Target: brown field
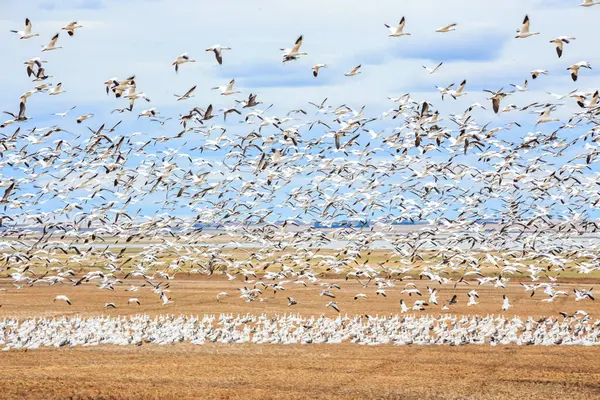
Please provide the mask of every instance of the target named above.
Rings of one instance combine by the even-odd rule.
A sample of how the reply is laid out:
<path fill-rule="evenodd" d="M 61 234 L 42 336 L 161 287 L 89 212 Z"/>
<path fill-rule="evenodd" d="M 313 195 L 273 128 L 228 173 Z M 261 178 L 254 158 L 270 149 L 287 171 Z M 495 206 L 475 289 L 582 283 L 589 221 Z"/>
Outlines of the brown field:
<path fill-rule="evenodd" d="M 225 399 L 229 398 L 294 399 L 328 398 L 351 399 L 375 398 L 386 399 L 443 399 L 572 398 L 585 399 L 600 398 L 600 347 L 567 347 L 465 346 L 460 348 L 441 346 L 419 347 L 340 345 L 220 345 L 216 344 L 159 346 L 146 344 L 140 347 L 110 347 L 55 349 L 1 353 L 0 398 L 122 398 L 157 399 L 178 398 Z M 162 307 L 156 295 L 144 288 L 138 293 L 125 292 L 123 286 L 114 291 L 100 290 L 90 283 L 81 286 L 59 285 L 16 289 L 6 280 L 0 280 L 0 317 L 15 316 L 23 317 L 61 315 L 125 315 L 134 313 L 175 314 L 290 312 L 334 316 L 336 312 L 325 306 L 329 299 L 319 296 L 321 286 L 285 285 L 286 291 L 275 295 L 269 290 L 264 291 L 265 302 L 246 303 L 235 290 L 243 284 L 240 280 L 228 281 L 213 277 L 209 279 L 175 279 L 171 284 L 173 303 Z M 572 295 L 550 304 L 540 302 L 545 295 L 538 293 L 531 299 L 517 283 L 504 290 L 478 286 L 481 305 L 466 308 L 467 293 L 476 283 L 455 288 L 451 286 L 440 287 L 438 307 L 428 309 L 430 313 L 439 313 L 441 305 L 456 292 L 460 301 L 450 311 L 459 314 L 477 314 L 500 313 L 502 294 L 507 293 L 514 307 L 506 315 L 556 316 L 559 311 L 587 310 L 594 318 L 600 317 L 600 305 L 590 301 L 575 303 Z M 375 296 L 373 287 L 363 288 L 355 281 L 329 280 L 340 285 L 343 290 L 332 289 L 344 314 L 398 314 L 400 297 L 410 304 L 415 300 L 399 293 L 406 282 L 397 282 L 398 287 L 388 290 L 388 298 Z M 73 305 L 52 301 L 57 294 L 69 295 Z M 300 303 L 291 310 L 287 305 L 287 294 L 293 297 Z M 128 297 L 138 297 L 143 305 L 127 306 Z M 215 294 L 224 290 L 231 295 L 218 303 Z M 429 282 L 415 281 L 426 299 L 425 287 Z M 353 294 L 366 293 L 369 299 L 354 301 Z M 117 309 L 104 309 L 103 303 L 116 302 Z M 570 283 L 561 285 L 568 290 L 583 284 Z M 143 281 L 126 282 L 141 285 Z"/>

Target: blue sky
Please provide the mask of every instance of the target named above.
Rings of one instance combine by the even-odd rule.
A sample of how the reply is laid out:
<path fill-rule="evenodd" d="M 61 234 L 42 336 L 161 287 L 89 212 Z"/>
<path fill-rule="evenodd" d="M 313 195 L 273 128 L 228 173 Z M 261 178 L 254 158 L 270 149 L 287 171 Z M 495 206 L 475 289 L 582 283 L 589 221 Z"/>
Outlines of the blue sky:
<path fill-rule="evenodd" d="M 333 106 L 345 103 L 356 109 L 365 104 L 367 115 L 376 117 L 393 106 L 386 97 L 410 93 L 415 100 L 431 100 L 442 115 L 459 113 L 476 101 L 490 106 L 482 89 L 508 88 L 510 83 L 522 84 L 532 69 L 548 69 L 551 74 L 530 82 L 530 91 L 511 95 L 504 104 L 526 105 L 534 101 L 556 101 L 544 92 L 566 93 L 574 89 L 593 90 L 600 87 L 600 55 L 595 49 L 600 30 L 597 23 L 600 7 L 586 9 L 577 6 L 578 1 L 507 0 L 503 2 L 458 0 L 436 1 L 378 1 L 375 5 L 357 1 L 305 1 L 300 8 L 297 3 L 268 1 L 229 1 L 225 2 L 142 0 L 33 0 L 25 2 L 0 2 L 1 47 L 5 55 L 0 76 L 2 110 L 17 111 L 19 96 L 33 86 L 25 73 L 23 61 L 39 55 L 48 61 L 46 68 L 53 83 L 61 81 L 66 92 L 59 96 L 33 95 L 28 102 L 28 116 L 33 117 L 22 129 L 56 125 L 86 137 L 90 131 L 74 123 L 74 118 L 87 112 L 97 115 L 83 124 L 95 129 L 102 123 L 110 125 L 123 120 L 119 134 L 143 133 L 135 139 L 141 141 L 178 132 L 177 116 L 196 106 L 230 107 L 253 92 L 266 104 L 275 104 L 267 114 L 282 116 L 292 108 L 313 109 L 306 102 L 318 102 L 327 97 Z M 109 114 L 112 109 L 125 106 L 127 102 L 106 96 L 102 82 L 110 77 L 125 77 L 135 73 L 138 89 L 145 92 L 153 102 L 137 102 L 133 114 Z M 58 44 L 65 48 L 42 54 L 39 50 L 62 26 L 75 19 L 85 26 L 70 38 L 62 31 Z M 304 35 L 303 50 L 310 54 L 294 63 L 281 64 L 279 48 L 289 48 L 300 33 Z M 435 86 L 445 86 L 467 79 L 467 97 L 442 102 Z M 137 112 L 153 106 L 174 119 L 162 127 L 145 120 L 136 120 Z M 473 113 L 481 125 L 499 126 L 517 116 L 510 113 L 498 116 L 488 110 Z M 512 38 L 526 13 L 531 17 L 532 29 L 543 34 L 521 41 Z M 535 116 L 518 115 L 524 127 L 504 133 L 512 142 L 534 130 Z M 573 84 L 565 67 L 584 59 L 599 69 L 582 71 L 579 82 Z M 151 146 L 155 152 L 187 144 L 186 149 L 205 139 L 189 133 L 181 140 Z M 25 41 L 10 33 L 9 29 L 23 29 L 24 17 L 29 17 L 40 37 Z M 566 47 L 562 59 L 558 59 L 549 40 L 561 34 L 578 38 Z M 384 23 L 395 24 L 405 15 L 408 37 L 389 38 Z M 234 77 L 241 95 L 224 97 L 209 88 L 225 84 Z M 234 48 L 224 53 L 224 65 L 220 66 L 205 48 L 217 43 Z M 183 66 L 177 76 L 170 63 L 184 51 L 198 62 Z M 234 119 L 227 123 L 228 135 L 247 133 L 250 128 Z M 198 86 L 195 99 L 177 103 L 173 94 L 181 94 L 194 85 Z M 555 115 L 565 119 L 578 107 L 568 98 Z M 434 33 L 435 29 L 452 22 L 458 23 L 458 31 L 445 34 Z M 362 75 L 350 78 L 342 75 L 358 64 L 363 64 Z M 330 65 L 313 79 L 310 67 L 320 62 Z M 394 128 L 396 121 L 376 121 L 370 129 Z M 444 66 L 434 75 L 428 75 L 421 65 L 432 67 L 443 60 Z M 224 154 L 204 152 L 202 157 L 218 164 Z M 42 206 L 45 211 L 65 204 L 58 197 Z M 19 174 L 7 165 L 2 169 L 3 181 Z M 64 111 L 77 104 L 68 118 L 51 117 L 52 113 Z M 323 133 L 322 128 L 302 134 L 306 141 Z M 280 201 L 297 183 L 292 183 L 272 201 Z M 151 213 L 154 196 L 149 196 L 143 210 Z M 476 156 L 466 156 L 461 162 L 476 164 Z M 127 165 L 133 168 L 141 160 L 131 157 Z M 176 162 L 184 169 L 189 167 L 182 158 Z M 55 135 L 53 139 L 73 139 L 68 135 Z M 196 212 L 182 205 L 180 213 Z M 369 142 L 369 136 L 359 138 L 361 145 Z M 549 125 L 539 129 L 550 131 L 557 125 Z M 383 152 L 380 157 L 393 159 L 391 154 Z M 277 133 L 265 127 L 266 136 Z M 295 212 L 282 210 L 285 217 Z M 13 133 L 11 127 L 2 133 Z"/>

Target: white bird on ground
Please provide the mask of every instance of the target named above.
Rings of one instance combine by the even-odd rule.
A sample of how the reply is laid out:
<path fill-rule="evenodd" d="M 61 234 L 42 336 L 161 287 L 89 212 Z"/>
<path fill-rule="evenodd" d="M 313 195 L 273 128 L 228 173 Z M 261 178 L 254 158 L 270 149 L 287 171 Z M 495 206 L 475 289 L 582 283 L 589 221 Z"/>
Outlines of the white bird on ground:
<path fill-rule="evenodd" d="M 411 33 L 407 33 L 403 32 L 404 27 L 406 22 L 404 17 L 403 16 L 399 23 L 397 27 L 392 27 L 388 24 L 384 24 L 384 25 L 390 32 L 389 36 L 392 37 L 397 37 L 411 35 Z"/>
<path fill-rule="evenodd" d="M 70 300 L 67 296 L 63 295 L 57 295 L 54 300 L 54 302 L 58 300 L 60 301 L 64 301 L 69 305 L 71 305 L 72 304 Z"/>
<path fill-rule="evenodd" d="M 193 59 L 190 59 L 187 53 L 184 53 L 177 57 L 175 61 L 174 60 L 172 64 L 173 66 L 174 64 L 176 73 L 178 73 L 179 65 L 181 65 L 187 63 L 194 63 L 197 61 Z"/>
<path fill-rule="evenodd" d="M 74 22 L 71 22 L 65 26 L 60 29 L 65 30 L 66 30 L 69 36 L 74 36 L 75 30 L 75 29 L 83 27 L 83 26 L 78 23 L 77 21 L 72 21 Z"/>
<path fill-rule="evenodd" d="M 211 88 L 211 90 L 220 90 L 222 96 L 223 95 L 230 95 L 238 93 L 242 93 L 241 92 L 236 90 L 236 91 L 233 90 L 233 86 L 235 83 L 235 79 L 232 79 L 227 86 L 220 86 Z"/>
<path fill-rule="evenodd" d="M 539 35 L 541 33 L 537 32 L 530 32 L 530 20 L 528 16 L 529 15 L 526 15 L 523 21 L 520 31 L 516 31 L 519 33 L 514 37 L 517 38 L 527 38 L 531 36 Z"/>
<path fill-rule="evenodd" d="M 559 58 L 562 56 L 563 52 L 563 47 L 564 43 L 569 44 L 571 40 L 575 40 L 577 38 L 571 37 L 561 36 L 553 39 L 548 42 L 552 43 L 556 45 L 556 51 Z"/>
<path fill-rule="evenodd" d="M 32 28 L 32 26 L 31 22 L 28 17 L 25 20 L 25 29 L 26 30 L 22 31 L 11 30 L 11 32 L 18 34 L 20 37 L 20 39 L 29 39 L 36 36 L 40 36 L 36 32 L 35 34 L 31 32 Z"/>
<path fill-rule="evenodd" d="M 440 62 L 437 66 L 433 68 L 429 68 L 423 65 L 422 67 L 427 70 L 429 74 L 433 74 L 442 66 L 443 62 Z"/>
<path fill-rule="evenodd" d="M 313 76 L 316 78 L 318 75 L 319 69 L 322 68 L 328 68 L 328 65 L 326 64 L 316 64 L 311 68 L 313 72 Z"/>
<path fill-rule="evenodd" d="M 503 295 L 503 302 L 502 309 L 503 311 L 507 311 L 512 306 L 509 302 L 509 300 L 507 296 L 505 295 Z"/>
<path fill-rule="evenodd" d="M 437 29 L 436 28 L 436 32 L 442 33 L 454 31 L 456 30 L 457 23 L 453 23 Z"/>
<path fill-rule="evenodd" d="M 344 74 L 346 76 L 353 76 L 357 75 L 361 73 L 360 69 L 361 67 L 361 65 L 357 65 L 359 66 L 355 66 L 351 71 Z"/>
<path fill-rule="evenodd" d="M 42 51 L 42 52 L 46 51 L 50 51 L 62 48 L 62 46 L 56 46 L 56 43 L 59 37 L 59 33 L 56 33 L 52 38 L 47 46 L 43 46 Z"/>
<path fill-rule="evenodd" d="M 231 48 L 229 47 L 224 47 L 219 44 L 217 44 L 212 46 L 205 49 L 205 51 L 210 51 L 214 52 L 216 59 L 220 66 L 221 64 L 222 66 L 222 50 L 231 50 Z"/>
<path fill-rule="evenodd" d="M 586 61 L 582 61 L 568 67 L 567 70 L 571 72 L 571 76 L 573 81 L 577 81 L 578 77 L 579 69 L 582 68 L 592 69 L 590 63 Z"/>

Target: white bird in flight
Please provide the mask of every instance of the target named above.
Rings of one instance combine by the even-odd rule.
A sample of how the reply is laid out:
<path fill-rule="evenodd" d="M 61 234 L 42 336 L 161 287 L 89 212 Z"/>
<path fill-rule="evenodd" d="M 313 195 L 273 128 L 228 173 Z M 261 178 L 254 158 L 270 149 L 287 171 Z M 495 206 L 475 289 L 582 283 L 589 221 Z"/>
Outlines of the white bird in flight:
<path fill-rule="evenodd" d="M 20 37 L 20 39 L 29 39 L 36 36 L 39 36 L 39 34 L 30 32 L 32 31 L 32 26 L 31 22 L 28 17 L 25 20 L 25 30 L 23 31 L 11 30 L 11 32 L 18 34 Z"/>
<path fill-rule="evenodd" d="M 396 27 L 392 27 L 388 24 L 384 24 L 384 25 L 390 32 L 389 37 L 394 37 L 407 36 L 412 34 L 403 32 L 405 25 L 406 22 L 404 17 L 403 16 L 399 23 Z"/>
<path fill-rule="evenodd" d="M 457 23 L 452 23 L 440 28 L 436 29 L 436 32 L 443 33 L 454 31 L 456 30 Z"/>
<path fill-rule="evenodd" d="M 514 37 L 517 38 L 527 38 L 531 36 L 539 35 L 541 33 L 537 32 L 530 32 L 530 20 L 528 16 L 529 15 L 526 15 L 523 21 L 520 31 L 516 31 L 519 33 Z"/>

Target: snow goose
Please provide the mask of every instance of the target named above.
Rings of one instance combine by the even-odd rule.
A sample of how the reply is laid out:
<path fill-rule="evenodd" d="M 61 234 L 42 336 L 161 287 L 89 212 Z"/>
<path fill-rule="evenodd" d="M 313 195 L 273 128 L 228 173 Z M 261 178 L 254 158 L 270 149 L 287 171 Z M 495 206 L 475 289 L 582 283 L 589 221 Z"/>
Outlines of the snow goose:
<path fill-rule="evenodd" d="M 527 91 L 528 81 L 529 80 L 525 80 L 524 85 L 522 86 L 514 84 L 510 84 L 510 86 L 512 86 L 520 92 L 523 92 Z"/>
<path fill-rule="evenodd" d="M 235 79 L 232 79 L 227 86 L 220 86 L 211 88 L 211 90 L 220 90 L 222 96 L 223 95 L 230 95 L 238 93 L 242 93 L 241 92 L 236 90 L 236 91 L 233 90 L 233 86 L 235 83 Z"/>
<path fill-rule="evenodd" d="M 194 63 L 197 61 L 193 59 L 190 59 L 187 53 L 184 53 L 179 56 L 176 59 L 172 64 L 175 68 L 176 73 L 178 73 L 179 65 L 190 62 Z"/>
<path fill-rule="evenodd" d="M 195 97 L 191 94 L 196 90 L 196 86 L 193 86 L 192 88 L 188 90 L 185 94 L 181 96 L 175 95 L 177 98 L 178 96 L 177 101 L 186 100 L 190 98 L 191 97 Z"/>
<path fill-rule="evenodd" d="M 466 85 L 466 80 L 467 79 L 463 80 L 458 88 L 450 93 L 450 94 L 454 99 L 458 99 L 457 98 L 465 95 L 469 93 L 463 91 Z"/>
<path fill-rule="evenodd" d="M 84 121 L 93 117 L 95 115 L 93 114 L 86 114 L 77 118 L 76 121 L 79 125 L 80 124 Z"/>
<path fill-rule="evenodd" d="M 38 69 L 42 67 L 42 63 L 47 63 L 47 61 L 46 60 L 42 60 L 38 57 L 36 57 L 31 59 L 24 62 L 24 63 L 27 67 L 27 73 L 29 78 L 32 75 L 36 75 L 36 74 L 33 69 L 37 64 Z"/>
<path fill-rule="evenodd" d="M 67 31 L 68 35 L 72 37 L 73 35 L 74 37 L 75 29 L 83 27 L 83 26 L 78 23 L 77 21 L 72 21 L 74 22 L 71 22 L 65 26 L 60 29 Z"/>
<path fill-rule="evenodd" d="M 303 40 L 303 35 L 300 35 L 291 49 L 279 49 L 283 51 L 284 51 L 283 58 L 283 62 L 285 62 L 295 60 L 301 56 L 309 55 L 305 52 L 300 52 L 299 50 L 302 44 Z"/>
<path fill-rule="evenodd" d="M 62 83 L 60 82 L 50 91 L 49 95 L 57 95 L 65 92 L 66 91 L 62 90 Z"/>
<path fill-rule="evenodd" d="M 423 65 L 422 67 L 427 70 L 429 74 L 433 74 L 442 66 L 443 62 L 440 62 L 437 66 L 433 68 L 429 68 Z"/>
<path fill-rule="evenodd" d="M 437 29 L 436 28 L 436 32 L 442 33 L 454 31 L 456 30 L 457 23 L 453 23 Z"/>
<path fill-rule="evenodd" d="M 128 304 L 135 303 L 139 304 L 137 305 L 141 305 L 141 304 L 138 298 L 129 298 L 128 300 Z"/>
<path fill-rule="evenodd" d="M 59 37 L 59 33 L 56 33 L 52 38 L 47 46 L 45 46 L 42 48 L 42 52 L 46 51 L 50 51 L 62 48 L 62 46 L 56 46 L 56 43 Z"/>
<path fill-rule="evenodd" d="M 502 310 L 504 311 L 508 311 L 509 308 L 513 306 L 509 303 L 509 300 L 507 296 L 505 295 L 503 295 L 503 301 Z"/>
<path fill-rule="evenodd" d="M 389 36 L 392 37 L 397 37 L 411 35 L 411 33 L 407 33 L 403 32 L 404 27 L 406 22 L 404 15 L 396 27 L 392 27 L 388 24 L 384 24 L 384 25 L 390 32 Z"/>
<path fill-rule="evenodd" d="M 529 15 L 526 15 L 523 21 L 520 31 L 516 31 L 519 33 L 514 37 L 517 38 L 527 38 L 531 36 L 539 35 L 541 33 L 537 32 L 530 32 L 530 20 L 528 16 Z"/>
<path fill-rule="evenodd" d="M 11 30 L 12 33 L 15 33 L 19 35 L 21 40 L 22 39 L 29 39 L 36 36 L 40 35 L 36 33 L 34 34 L 30 31 L 32 30 L 32 26 L 31 22 L 28 17 L 25 20 L 25 31 L 21 31 Z"/>
<path fill-rule="evenodd" d="M 316 78 L 318 75 L 319 69 L 322 68 L 328 68 L 328 65 L 326 64 L 315 64 L 311 69 L 313 72 L 313 76 Z"/>
<path fill-rule="evenodd" d="M 582 61 L 568 67 L 567 70 L 571 72 L 571 76 L 573 81 L 577 81 L 579 69 L 582 68 L 592 69 L 590 63 L 586 61 Z"/>
<path fill-rule="evenodd" d="M 288 307 L 298 304 L 298 302 L 292 297 L 287 297 L 288 301 Z"/>
<path fill-rule="evenodd" d="M 600 1 L 586 0 L 584 0 L 583 3 L 580 4 L 580 6 L 585 7 L 589 7 L 597 5 L 600 5 Z"/>
<path fill-rule="evenodd" d="M 54 300 L 55 303 L 58 299 L 60 301 L 64 301 L 69 305 L 71 305 L 72 304 L 70 300 L 67 296 L 63 295 L 57 295 Z"/>
<path fill-rule="evenodd" d="M 541 69 L 537 69 L 530 72 L 533 80 L 537 79 L 539 75 L 544 74 L 544 75 L 548 75 L 548 71 L 546 70 Z"/>
<path fill-rule="evenodd" d="M 222 50 L 231 50 L 231 48 L 229 47 L 224 47 L 219 44 L 217 44 L 212 46 L 205 49 L 205 51 L 210 51 L 214 52 L 216 59 L 220 66 L 221 64 L 222 66 Z"/>
<path fill-rule="evenodd" d="M 553 39 L 548 42 L 556 45 L 556 51 L 559 58 L 562 56 L 563 52 L 563 44 L 569 44 L 571 40 L 575 40 L 577 38 L 571 37 L 561 36 Z"/>
<path fill-rule="evenodd" d="M 552 106 L 545 109 L 541 111 L 537 111 L 537 113 L 540 113 L 540 117 L 536 123 L 536 125 L 543 123 L 556 122 L 560 122 L 560 119 L 556 118 L 551 118 L 551 112 L 556 109 L 556 106 Z"/>
<path fill-rule="evenodd" d="M 357 65 L 359 66 L 355 66 L 351 71 L 344 74 L 346 76 L 353 76 L 357 75 L 361 73 L 360 69 L 361 67 L 361 65 Z"/>

